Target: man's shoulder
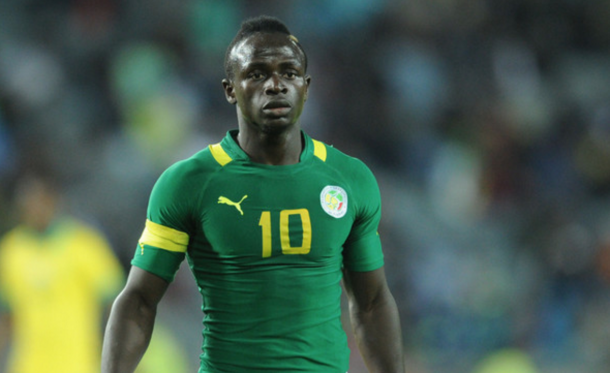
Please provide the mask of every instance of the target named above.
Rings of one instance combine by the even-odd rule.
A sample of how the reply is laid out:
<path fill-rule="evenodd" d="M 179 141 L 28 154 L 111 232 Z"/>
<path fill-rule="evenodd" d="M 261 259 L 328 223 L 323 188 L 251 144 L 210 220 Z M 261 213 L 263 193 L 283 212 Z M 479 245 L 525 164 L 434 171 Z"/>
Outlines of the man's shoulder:
<path fill-rule="evenodd" d="M 170 201 L 183 201 L 192 200 L 192 197 L 202 192 L 213 177 L 222 167 L 214 158 L 209 147 L 207 147 L 187 158 L 176 162 L 163 171 L 157 180 L 152 191 L 151 203 L 157 204 L 158 203 L 164 204 Z"/>
<path fill-rule="evenodd" d="M 210 151 L 210 147 L 206 147 L 188 158 L 177 161 L 164 170 L 161 176 L 163 178 L 170 178 L 177 181 L 184 179 L 189 179 L 195 177 L 199 178 L 204 177 L 217 170 L 220 166 L 215 160 Z"/>
<path fill-rule="evenodd" d="M 355 171 L 357 170 L 364 171 L 368 171 L 369 167 L 359 158 L 355 156 L 349 154 L 333 146 L 323 142 L 317 140 L 313 140 L 324 145 L 325 149 L 326 156 L 325 162 L 331 166 L 337 168 L 347 168 L 351 171 Z"/>
<path fill-rule="evenodd" d="M 349 154 L 331 145 L 325 143 L 319 142 L 319 144 L 323 144 L 325 148 L 323 163 L 333 175 L 339 175 L 349 184 L 351 188 L 367 191 L 371 191 L 377 189 L 377 181 L 370 167 L 364 161 L 357 157 Z"/>

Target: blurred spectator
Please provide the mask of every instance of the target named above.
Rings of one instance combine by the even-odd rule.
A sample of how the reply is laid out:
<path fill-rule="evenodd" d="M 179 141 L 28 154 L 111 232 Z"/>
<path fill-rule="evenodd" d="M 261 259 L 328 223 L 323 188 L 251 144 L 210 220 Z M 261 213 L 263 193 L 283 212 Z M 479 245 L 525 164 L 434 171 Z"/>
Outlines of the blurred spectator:
<path fill-rule="evenodd" d="M 102 234 L 92 227 L 70 216 L 61 209 L 60 191 L 51 179 L 41 174 L 28 174 L 16 184 L 16 200 L 20 224 L 8 232 L 0 242 L 0 298 L 2 302 L 2 330 L 10 331 L 0 333 L 0 346 L 5 345 L 8 336 L 12 343 L 8 372 L 21 373 L 36 372 L 83 373 L 99 371 L 99 356 L 101 352 L 101 341 L 102 319 L 108 302 L 116 295 L 123 282 L 122 268 Z"/>

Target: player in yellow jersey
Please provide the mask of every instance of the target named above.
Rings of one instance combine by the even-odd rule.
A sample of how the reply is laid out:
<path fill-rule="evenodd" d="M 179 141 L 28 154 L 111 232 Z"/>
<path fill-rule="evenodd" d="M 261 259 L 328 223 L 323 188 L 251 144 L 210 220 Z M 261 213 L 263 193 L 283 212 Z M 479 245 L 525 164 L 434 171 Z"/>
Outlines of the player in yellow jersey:
<path fill-rule="evenodd" d="M 107 242 L 101 233 L 87 224 L 61 213 L 59 195 L 50 178 L 39 174 L 28 176 L 18 183 L 17 196 L 21 223 L 3 236 L 0 243 L 0 346 L 10 346 L 8 373 L 92 373 L 99 372 L 102 320 L 104 311 L 125 281 L 123 271 Z"/>

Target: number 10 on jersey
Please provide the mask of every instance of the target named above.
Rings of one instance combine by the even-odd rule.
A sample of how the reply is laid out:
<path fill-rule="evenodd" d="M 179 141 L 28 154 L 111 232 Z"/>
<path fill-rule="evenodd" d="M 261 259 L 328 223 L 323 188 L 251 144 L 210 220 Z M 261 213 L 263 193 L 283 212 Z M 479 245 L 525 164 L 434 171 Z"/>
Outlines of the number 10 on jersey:
<path fill-rule="evenodd" d="M 279 228 L 282 253 L 287 255 L 294 254 L 308 254 L 311 248 L 312 234 L 310 216 L 307 209 L 293 209 L 291 210 L 284 210 L 280 211 L 279 222 Z M 263 211 L 260 218 L 259 222 L 262 232 L 262 258 L 270 257 L 272 253 L 272 216 L 270 211 Z M 292 246 L 290 235 L 290 217 L 299 215 L 302 226 L 302 235 L 301 246 Z"/>

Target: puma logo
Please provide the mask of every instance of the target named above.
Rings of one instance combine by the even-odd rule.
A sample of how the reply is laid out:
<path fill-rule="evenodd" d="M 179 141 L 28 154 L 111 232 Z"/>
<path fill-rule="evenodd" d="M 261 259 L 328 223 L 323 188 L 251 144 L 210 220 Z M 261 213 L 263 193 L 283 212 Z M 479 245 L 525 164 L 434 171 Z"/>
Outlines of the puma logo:
<path fill-rule="evenodd" d="M 240 213 L 242 215 L 244 214 L 242 210 L 240 205 L 248 196 L 246 195 L 245 194 L 239 202 L 234 202 L 227 198 L 223 196 L 220 196 L 218 200 L 218 204 L 224 204 L 232 206 L 234 206 Z"/>

